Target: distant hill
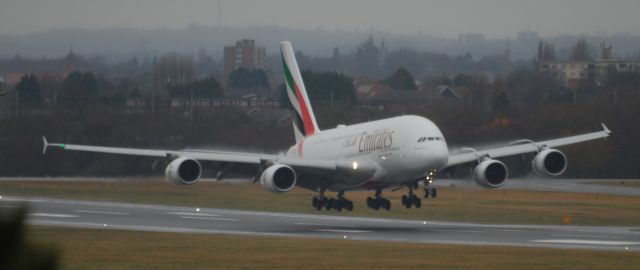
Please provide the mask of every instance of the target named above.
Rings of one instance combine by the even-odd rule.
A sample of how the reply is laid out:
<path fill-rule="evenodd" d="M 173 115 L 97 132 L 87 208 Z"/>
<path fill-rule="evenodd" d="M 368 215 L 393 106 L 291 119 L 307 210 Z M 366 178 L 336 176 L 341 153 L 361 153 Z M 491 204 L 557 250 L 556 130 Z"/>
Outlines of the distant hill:
<path fill-rule="evenodd" d="M 99 30 L 77 29 L 61 29 L 23 35 L 0 35 L 0 58 L 9 58 L 19 54 L 25 57 L 58 57 L 66 55 L 70 48 L 83 55 L 100 55 L 110 62 L 132 57 L 154 56 L 173 51 L 196 55 L 199 48 L 205 48 L 208 54 L 217 59 L 221 59 L 223 46 L 234 44 L 236 40 L 247 38 L 255 39 L 257 44 L 267 47 L 267 54 L 277 53 L 278 43 L 282 40 L 291 40 L 297 50 L 302 50 L 306 55 L 330 57 L 335 47 L 339 47 L 341 52 L 350 53 L 372 33 L 378 43 L 383 37 L 387 46 L 391 49 L 406 47 L 453 55 L 469 52 L 476 58 L 491 55 L 503 54 L 509 43 L 512 59 L 531 59 L 535 54 L 537 40 L 482 39 L 479 43 L 467 44 L 456 38 L 442 38 L 418 33 L 414 35 L 399 34 L 373 30 L 360 32 L 360 31 L 325 30 L 321 29 L 308 30 L 275 26 L 227 27 L 208 27 L 192 25 L 183 29 L 143 29 L 109 28 Z M 611 36 L 601 35 L 586 36 L 587 41 L 595 46 L 604 41 L 614 46 L 614 54 L 622 57 L 637 56 L 640 48 L 640 36 L 619 34 Z M 562 35 L 546 39 L 559 48 L 570 47 L 581 35 Z"/>

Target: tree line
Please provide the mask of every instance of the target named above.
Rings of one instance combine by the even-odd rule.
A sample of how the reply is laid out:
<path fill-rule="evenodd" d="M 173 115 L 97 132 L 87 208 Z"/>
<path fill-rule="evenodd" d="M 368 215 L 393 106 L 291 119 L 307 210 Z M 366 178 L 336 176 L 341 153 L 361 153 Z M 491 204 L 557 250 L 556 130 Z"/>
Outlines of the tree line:
<path fill-rule="evenodd" d="M 606 141 L 589 142 L 564 148 L 571 162 L 566 177 L 640 177 L 640 146 L 635 142 L 640 135 L 640 128 L 634 120 L 640 118 L 640 79 L 637 74 L 612 74 L 607 86 L 594 91 L 581 89 L 573 90 L 567 89 L 553 78 L 543 76 L 531 71 L 522 70 L 491 82 L 479 75 L 459 76 L 448 82 L 454 85 L 465 84 L 475 96 L 467 102 L 435 103 L 428 106 L 388 107 L 383 111 L 372 111 L 353 105 L 353 86 L 350 78 L 332 72 L 314 73 L 306 70 L 303 74 L 321 129 L 332 128 L 339 124 L 351 124 L 405 114 L 421 115 L 432 119 L 442 130 L 452 150 L 457 146 L 475 146 L 498 142 L 506 143 L 524 136 L 534 140 L 572 135 L 601 129 L 599 123 L 606 123 L 614 134 Z M 85 107 L 81 114 L 61 111 L 56 114 L 26 114 L 18 118 L 0 118 L 0 149 L 4 150 L 0 158 L 0 176 L 51 176 L 78 175 L 117 176 L 161 174 L 158 170 L 152 170 L 153 159 L 148 158 L 51 151 L 45 157 L 41 153 L 41 136 L 46 135 L 50 141 L 99 145 L 178 149 L 193 147 L 202 147 L 215 149 L 248 150 L 275 153 L 283 151 L 294 142 L 290 119 L 273 119 L 265 121 L 255 115 L 239 109 L 225 108 L 195 114 L 193 121 L 185 121 L 186 115 L 161 111 L 155 119 L 148 114 L 128 114 L 123 110 L 106 102 L 96 102 L 91 106 Z M 71 77 L 67 84 L 100 87 L 100 78 L 81 73 Z M 530 159 L 516 159 L 513 168 L 522 168 L 522 173 L 530 172 Z M 87 93 L 88 97 L 99 100 L 100 96 Z M 26 78 L 25 83 L 31 84 L 32 79 Z M 571 94 L 576 90 L 577 98 Z"/>

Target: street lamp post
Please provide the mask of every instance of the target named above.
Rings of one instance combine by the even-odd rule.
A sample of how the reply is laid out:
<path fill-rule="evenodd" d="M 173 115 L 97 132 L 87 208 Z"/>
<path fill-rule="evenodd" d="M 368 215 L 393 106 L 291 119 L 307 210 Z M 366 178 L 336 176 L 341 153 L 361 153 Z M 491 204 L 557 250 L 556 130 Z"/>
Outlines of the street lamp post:
<path fill-rule="evenodd" d="M 194 106 L 193 101 L 194 103 L 193 98 L 193 90 L 191 90 L 190 93 L 190 124 L 193 124 L 193 120 Z"/>
<path fill-rule="evenodd" d="M 16 109 L 16 119 L 19 119 L 19 92 L 16 88 L 15 90 L 16 102 L 16 107 L 15 105 Z"/>

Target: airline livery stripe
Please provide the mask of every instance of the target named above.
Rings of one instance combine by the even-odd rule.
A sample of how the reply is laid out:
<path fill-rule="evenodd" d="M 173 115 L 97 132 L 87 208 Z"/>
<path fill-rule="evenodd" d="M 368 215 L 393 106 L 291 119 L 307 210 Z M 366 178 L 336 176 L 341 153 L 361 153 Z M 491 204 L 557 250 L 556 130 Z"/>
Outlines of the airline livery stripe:
<path fill-rule="evenodd" d="M 282 59 L 284 70 L 286 82 L 289 87 L 287 89 L 293 93 L 295 98 L 298 99 L 297 93 L 294 90 L 293 92 L 294 87 L 294 83 L 293 78 L 288 66 L 284 57 L 284 55 L 282 55 Z"/>
<path fill-rule="evenodd" d="M 283 63 L 285 76 L 289 90 L 291 90 L 296 98 L 301 112 L 297 112 L 302 115 L 305 134 L 305 136 L 311 135 L 315 132 L 312 120 L 305 100 L 296 81 L 294 80 L 289 68 L 283 56 Z"/>
<path fill-rule="evenodd" d="M 311 135 L 314 133 L 314 129 L 310 115 L 308 109 L 297 85 L 298 84 L 295 84 L 297 93 L 300 98 L 298 100 L 301 108 L 305 130 L 305 135 Z"/>

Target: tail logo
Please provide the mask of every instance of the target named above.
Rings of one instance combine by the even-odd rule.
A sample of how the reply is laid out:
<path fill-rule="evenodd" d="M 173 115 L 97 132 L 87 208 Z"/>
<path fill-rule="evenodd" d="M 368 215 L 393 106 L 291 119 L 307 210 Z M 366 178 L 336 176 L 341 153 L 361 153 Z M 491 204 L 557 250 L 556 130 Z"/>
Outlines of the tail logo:
<path fill-rule="evenodd" d="M 292 106 L 296 112 L 294 122 L 294 128 L 305 137 L 312 135 L 319 131 L 304 85 L 293 51 L 289 42 L 281 42 L 282 57 L 282 61 L 284 72 L 284 76 L 287 94 Z"/>

